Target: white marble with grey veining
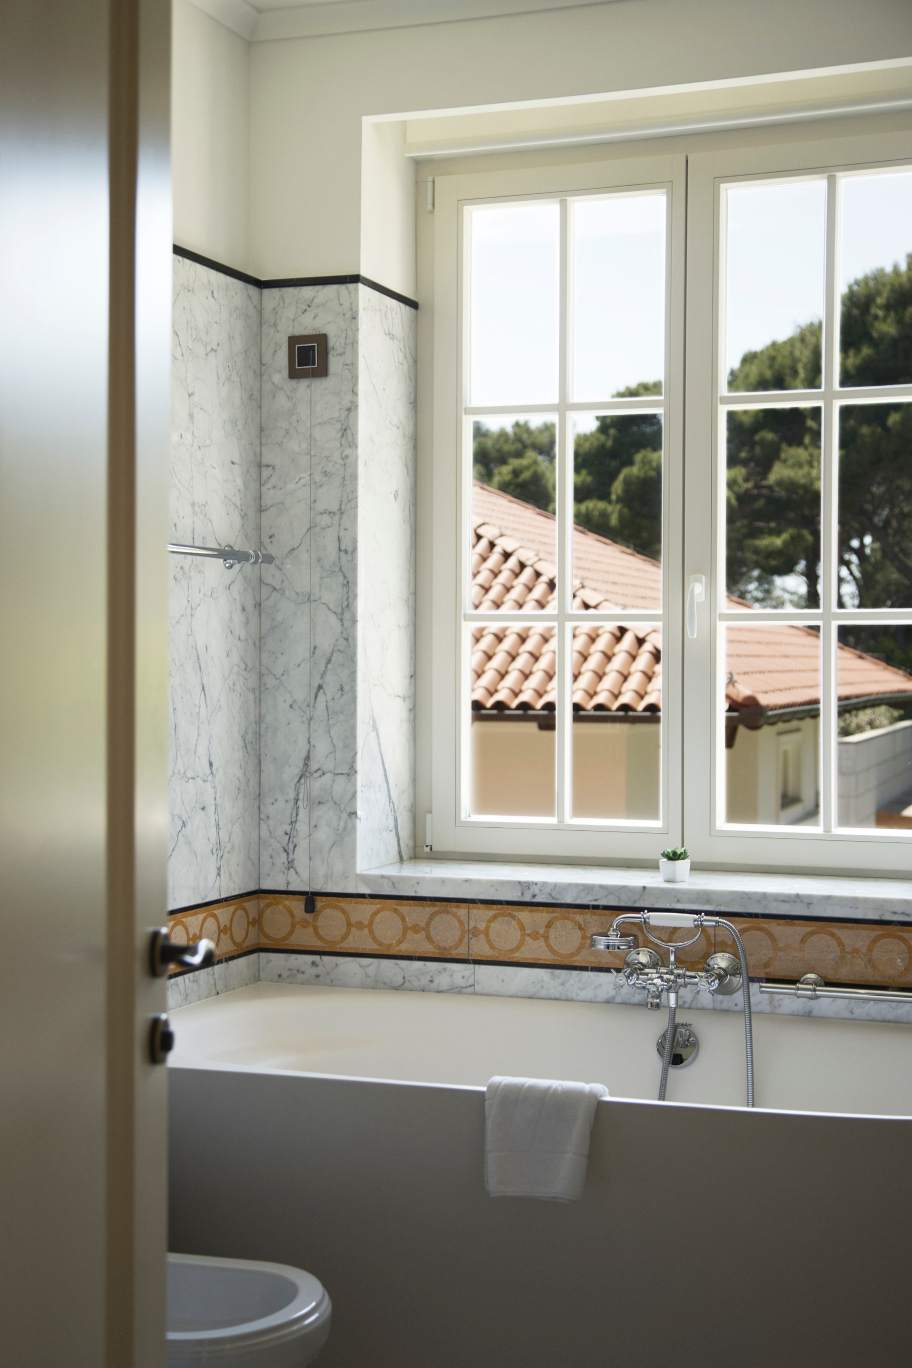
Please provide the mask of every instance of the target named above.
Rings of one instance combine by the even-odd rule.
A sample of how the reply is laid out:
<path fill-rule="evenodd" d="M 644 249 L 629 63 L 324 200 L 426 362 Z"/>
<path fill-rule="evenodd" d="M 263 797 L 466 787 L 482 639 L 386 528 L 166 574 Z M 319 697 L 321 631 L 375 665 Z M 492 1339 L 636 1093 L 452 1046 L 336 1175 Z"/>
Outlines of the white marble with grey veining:
<path fill-rule="evenodd" d="M 213 967 L 169 978 L 167 986 L 167 1006 L 170 1011 L 256 983 L 260 978 L 260 954 L 251 954 L 218 963 Z"/>
<path fill-rule="evenodd" d="M 259 573 L 249 566 L 226 570 L 221 563 L 173 555 L 169 557 L 169 648 L 170 740 L 168 902 L 172 908 L 230 895 L 259 886 Z M 170 467 L 170 539 L 178 543 L 254 547 L 259 544 L 260 348 L 260 292 L 254 287 L 175 256 L 173 283 L 172 433 Z"/>
<path fill-rule="evenodd" d="M 356 666 L 355 571 L 357 456 L 357 286 L 275 288 L 263 292 L 262 361 L 262 534 L 265 547 L 276 556 L 276 565 L 263 568 L 261 663 L 262 678 L 260 860 L 263 888 L 344 888 L 355 865 L 355 688 Z M 329 376 L 319 380 L 288 380 L 286 339 L 292 334 L 326 332 L 329 339 Z"/>
<path fill-rule="evenodd" d="M 912 992 L 908 1003 L 858 998 L 830 998 L 808 999 L 789 994 L 762 994 L 757 983 L 751 983 L 751 1004 L 753 1013 L 770 1013 L 779 1015 L 864 1021 L 912 1024 Z M 743 998 L 739 993 L 730 997 L 716 999 L 713 1004 L 717 1009 L 741 1011 Z"/>
<path fill-rule="evenodd" d="M 645 995 L 627 985 L 620 973 L 592 971 L 586 969 L 542 968 L 533 966 L 477 964 L 475 968 L 474 992 L 486 995 L 645 1006 Z M 699 989 L 685 988 L 679 994 L 679 1006 L 683 1009 L 712 1005 L 708 993 L 702 1001 Z"/>
<path fill-rule="evenodd" d="M 358 603 L 358 680 L 357 859 L 359 868 L 411 857 L 414 851 L 415 601 L 416 311 L 363 285 L 359 289 L 358 386 Z"/>
<path fill-rule="evenodd" d="M 263 569 L 261 657 L 261 773 L 260 874 L 262 887 L 354 891 L 358 862 L 405 857 L 412 852 L 414 745 L 414 610 L 415 312 L 363 286 L 339 285 L 264 290 L 262 339 L 262 538 L 277 563 Z M 301 382 L 287 377 L 287 339 L 291 334 L 325 332 L 329 339 L 329 376 Z"/>
<path fill-rule="evenodd" d="M 656 869 L 546 865 L 497 862 L 415 859 L 360 872 L 358 891 L 403 896 L 637 908 L 693 910 L 735 914 L 761 914 L 768 917 L 807 917 L 912 922 L 912 880 L 881 879 L 789 874 L 757 874 L 694 870 L 685 884 L 664 883 Z"/>
<path fill-rule="evenodd" d="M 317 954 L 282 954 L 266 951 L 260 953 L 260 981 L 324 985 L 355 988 L 461 993 L 471 993 L 473 989 L 473 965 L 413 960 L 400 960 L 382 957 L 324 956 Z"/>
<path fill-rule="evenodd" d="M 436 961 L 261 951 L 168 981 L 168 1008 L 181 1007 L 258 981 L 415 991 L 470 993 L 506 997 L 624 1005 L 645 1009 L 645 994 L 628 986 L 620 973 L 506 964 L 445 963 Z M 849 998 L 809 1000 L 790 995 L 761 993 L 758 983 L 751 984 L 751 1007 L 754 1013 L 912 1025 L 912 994 L 908 1004 Z M 722 998 L 696 988 L 686 988 L 679 995 L 679 1010 L 703 1009 L 742 1012 L 741 993 Z"/>

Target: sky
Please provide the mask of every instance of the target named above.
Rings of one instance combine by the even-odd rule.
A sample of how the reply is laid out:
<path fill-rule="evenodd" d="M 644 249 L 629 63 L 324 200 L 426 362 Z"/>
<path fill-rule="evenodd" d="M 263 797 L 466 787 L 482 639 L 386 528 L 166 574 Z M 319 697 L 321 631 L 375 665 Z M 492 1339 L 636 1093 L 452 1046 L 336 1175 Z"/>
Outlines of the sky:
<path fill-rule="evenodd" d="M 660 191 L 575 201 L 571 213 L 573 399 L 587 401 L 610 397 L 638 381 L 660 379 L 662 366 L 665 239 L 665 195 Z M 471 209 L 472 262 L 470 404 L 557 402 L 559 213 L 558 202 L 534 202 Z M 802 179 L 737 184 L 727 189 L 727 321 L 726 370 L 748 352 L 785 336 L 823 313 L 826 180 Z M 841 181 L 840 281 L 843 285 L 874 268 L 904 261 L 912 246 L 912 172 L 849 176 Z"/>

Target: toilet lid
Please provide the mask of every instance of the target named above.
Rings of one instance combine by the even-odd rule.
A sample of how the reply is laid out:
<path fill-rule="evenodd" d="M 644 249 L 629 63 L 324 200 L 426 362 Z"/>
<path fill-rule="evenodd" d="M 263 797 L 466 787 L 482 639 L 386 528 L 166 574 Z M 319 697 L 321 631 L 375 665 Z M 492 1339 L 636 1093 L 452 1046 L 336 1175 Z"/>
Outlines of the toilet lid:
<path fill-rule="evenodd" d="M 169 1254 L 169 1296 L 167 1340 L 170 1348 L 178 1352 L 181 1360 L 228 1358 L 237 1352 L 309 1337 L 324 1330 L 331 1314 L 330 1298 L 317 1278 L 303 1270 L 279 1264 Z"/>

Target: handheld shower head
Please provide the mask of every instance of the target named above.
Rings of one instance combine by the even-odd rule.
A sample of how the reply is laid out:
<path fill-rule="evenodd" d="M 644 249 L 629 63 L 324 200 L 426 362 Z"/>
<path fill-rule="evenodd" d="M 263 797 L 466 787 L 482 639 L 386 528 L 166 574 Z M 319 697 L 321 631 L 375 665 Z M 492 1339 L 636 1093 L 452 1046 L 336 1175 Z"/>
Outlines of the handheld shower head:
<path fill-rule="evenodd" d="M 609 951 L 626 951 L 637 948 L 639 943 L 637 937 L 633 935 L 626 935 L 615 931 L 604 934 L 593 934 L 590 939 L 591 948 Z"/>

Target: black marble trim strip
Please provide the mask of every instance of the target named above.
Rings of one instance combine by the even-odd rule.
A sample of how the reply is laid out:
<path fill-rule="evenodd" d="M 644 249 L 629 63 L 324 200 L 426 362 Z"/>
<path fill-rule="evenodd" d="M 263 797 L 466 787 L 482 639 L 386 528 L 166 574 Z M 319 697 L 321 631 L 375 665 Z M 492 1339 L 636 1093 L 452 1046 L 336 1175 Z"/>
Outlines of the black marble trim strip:
<path fill-rule="evenodd" d="M 340 958 L 345 959 L 406 961 L 433 964 L 445 964 L 466 966 L 482 962 L 463 957 L 426 956 L 380 952 L 376 951 L 371 953 L 353 950 L 318 950 L 308 947 L 292 947 L 261 945 L 258 953 L 279 954 L 293 956 L 308 956 L 312 958 Z"/>
<path fill-rule="evenodd" d="M 235 902 L 241 902 L 258 896 L 262 890 L 254 889 L 248 891 L 223 896 L 198 903 L 174 908 L 168 910 L 167 916 L 170 917 L 185 913 L 204 910 L 210 907 Z"/>
<path fill-rule="evenodd" d="M 234 955 L 224 957 L 219 962 L 242 958 L 255 953 L 266 953 L 315 958 L 348 958 L 366 960 L 389 960 L 422 963 L 430 965 L 442 964 L 542 971 L 563 971 L 577 974 L 620 975 L 621 969 L 608 966 L 586 965 L 527 960 L 519 961 L 459 957 L 429 956 L 374 952 L 315 950 L 304 947 L 261 946 L 251 950 L 246 950 Z M 876 987 L 895 992 L 895 986 L 888 983 L 873 985 L 866 981 L 856 986 L 870 989 Z M 757 984 L 769 982 L 764 976 L 750 975 L 750 983 Z M 852 986 L 856 981 L 840 982 L 830 986 Z M 184 973 L 201 971 L 180 971 L 170 977 L 181 977 Z"/>
<path fill-rule="evenodd" d="M 261 283 L 262 289 L 321 286 L 336 284 L 360 284 L 415 310 L 419 308 L 419 303 L 415 300 L 360 274 L 345 275 L 264 279 Z"/>
<path fill-rule="evenodd" d="M 590 903 L 548 902 L 501 898 L 485 899 L 445 896 L 437 894 L 417 895 L 382 894 L 315 890 L 266 888 L 250 890 L 168 910 L 167 917 L 206 909 L 218 905 L 243 901 L 259 896 L 292 897 L 305 899 L 309 897 L 401 903 L 452 903 L 470 906 L 511 906 L 538 909 L 558 907 L 570 911 L 598 912 L 605 913 L 629 910 L 628 906 Z M 839 923 L 864 927 L 894 927 L 898 929 L 912 929 L 912 920 L 902 920 L 848 917 L 837 914 L 804 914 L 797 916 L 740 911 L 720 911 L 707 909 L 707 914 L 747 920 Z"/>
<path fill-rule="evenodd" d="M 312 958 L 346 958 L 366 960 L 386 960 L 424 963 L 429 965 L 442 964 L 462 966 L 476 966 L 557 970 L 563 969 L 581 973 L 619 973 L 617 968 L 548 962 L 499 960 L 465 957 L 425 956 L 392 952 L 386 953 L 378 951 L 373 952 L 318 950 L 307 947 L 266 946 L 259 947 L 260 952 L 296 956 L 306 955 Z"/>
<path fill-rule="evenodd" d="M 281 889 L 260 889 L 261 895 L 305 898 L 309 893 L 316 898 L 336 898 L 350 900 L 387 901 L 398 903 L 446 903 L 473 906 L 499 906 L 528 908 L 532 910 L 556 907 L 570 911 L 582 911 L 608 913 L 641 910 L 641 903 L 618 904 L 584 903 L 572 903 L 559 900 L 537 901 L 526 899 L 493 898 L 487 899 L 430 893 L 425 895 L 407 894 L 408 895 L 315 890 Z M 804 913 L 796 915 L 710 909 L 666 909 L 656 908 L 655 911 L 671 910 L 697 913 L 702 910 L 707 916 L 763 921 L 834 922 L 865 927 L 893 927 L 901 929 L 912 929 L 912 920 L 848 917 L 837 913 L 821 914 Z"/>
<path fill-rule="evenodd" d="M 177 244 L 173 244 L 173 253 L 177 256 L 203 266 L 257 288 L 262 288 L 262 282 L 257 278 L 249 274 L 183 247 Z"/>
<path fill-rule="evenodd" d="M 260 289 L 267 289 L 348 284 L 360 284 L 415 310 L 420 307 L 417 301 L 360 274 L 261 279 L 174 243 L 173 250 L 175 255 Z"/>
<path fill-rule="evenodd" d="M 218 955 L 214 964 L 206 968 L 214 968 L 218 965 L 239 960 L 260 953 L 260 946 L 255 946 L 232 954 Z M 179 969 L 168 975 L 168 982 L 185 976 L 189 974 L 206 972 L 205 969 Z"/>

